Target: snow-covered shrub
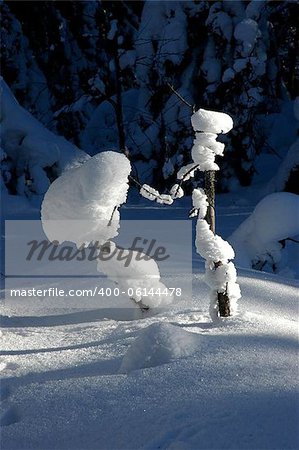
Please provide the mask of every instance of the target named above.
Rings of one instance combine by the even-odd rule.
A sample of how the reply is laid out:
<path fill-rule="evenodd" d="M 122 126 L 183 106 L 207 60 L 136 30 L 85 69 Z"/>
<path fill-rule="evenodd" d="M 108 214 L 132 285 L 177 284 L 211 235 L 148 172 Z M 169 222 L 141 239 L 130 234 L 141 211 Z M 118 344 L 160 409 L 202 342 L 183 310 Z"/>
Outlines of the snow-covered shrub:
<path fill-rule="evenodd" d="M 271 271 L 278 272 L 285 269 L 282 259 L 284 258 L 284 250 L 287 238 L 298 240 L 299 230 L 299 196 L 295 194 L 284 192 L 278 192 L 269 195 L 264 198 L 258 203 L 253 212 L 234 232 L 229 238 L 236 251 L 236 260 L 239 266 L 258 269 L 270 269 Z M 286 266 L 289 264 L 284 260 Z M 297 247 L 299 243 L 294 243 Z M 298 256 L 294 259 L 298 261 Z"/>
<path fill-rule="evenodd" d="M 124 154 L 108 151 L 94 156 L 79 167 L 66 171 L 51 184 L 46 193 L 42 205 L 41 214 L 43 229 L 49 240 L 61 243 L 65 241 L 74 242 L 79 249 L 91 245 L 95 246 L 95 251 L 98 258 L 98 271 L 103 273 L 110 279 L 119 285 L 120 289 L 131 294 L 131 298 L 139 304 L 141 308 L 156 307 L 170 303 L 173 299 L 166 287 L 160 280 L 160 273 L 156 261 L 139 251 L 118 248 L 112 240 L 117 236 L 120 223 L 120 216 L 119 207 L 126 202 L 128 187 L 128 178 L 131 171 L 131 164 Z M 156 295 L 157 290 L 162 295 Z"/>

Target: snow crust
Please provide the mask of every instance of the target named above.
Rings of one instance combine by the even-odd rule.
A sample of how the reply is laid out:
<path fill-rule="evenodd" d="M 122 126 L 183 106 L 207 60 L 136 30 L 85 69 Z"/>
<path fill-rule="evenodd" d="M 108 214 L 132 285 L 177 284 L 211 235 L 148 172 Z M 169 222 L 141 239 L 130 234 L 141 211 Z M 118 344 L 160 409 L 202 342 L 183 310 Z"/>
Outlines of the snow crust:
<path fill-rule="evenodd" d="M 200 273 L 194 276 L 194 298 L 177 309 L 173 307 L 166 313 L 133 321 L 104 319 L 99 320 L 94 310 L 87 316 L 81 310 L 74 315 L 64 314 L 47 316 L 44 310 L 39 317 L 26 317 L 17 312 L 2 316 L 2 347 L 1 362 L 6 364 L 1 373 L 2 418 L 1 439 L 3 448 L 27 448 L 64 449 L 68 448 L 93 449 L 96 441 L 98 450 L 125 448 L 135 450 L 143 448 L 218 449 L 223 448 L 223 434 L 226 433 L 228 447 L 238 449 L 295 449 L 298 441 L 297 427 L 297 382 L 298 364 L 297 351 L 298 327 L 294 319 L 298 313 L 297 288 L 274 276 L 244 270 L 239 277 L 244 295 L 244 301 L 240 303 L 240 316 L 224 322 L 212 323 L 205 312 L 208 304 L 207 292 Z"/>
<path fill-rule="evenodd" d="M 118 207 L 127 200 L 128 176 L 131 170 L 130 162 L 125 155 L 110 151 L 97 154 L 79 167 L 66 171 L 52 183 L 45 195 L 42 205 L 41 216 L 44 231 L 50 241 L 56 240 L 60 242 L 67 241 L 73 241 L 79 248 L 82 244 L 97 241 L 101 244 L 118 235 L 119 220 L 120 216 Z"/>

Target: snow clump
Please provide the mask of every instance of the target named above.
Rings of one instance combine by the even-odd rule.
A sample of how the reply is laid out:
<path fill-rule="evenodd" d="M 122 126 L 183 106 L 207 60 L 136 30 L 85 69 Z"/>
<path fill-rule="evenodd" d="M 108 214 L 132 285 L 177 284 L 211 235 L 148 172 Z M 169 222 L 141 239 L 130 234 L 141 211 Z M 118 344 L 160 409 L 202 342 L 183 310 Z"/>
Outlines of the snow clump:
<path fill-rule="evenodd" d="M 41 215 L 44 232 L 50 241 L 55 240 L 59 242 L 68 241 L 74 242 L 78 248 L 91 242 L 97 242 L 101 245 L 118 234 L 120 214 L 118 210 L 119 206 L 126 202 L 128 187 L 128 179 L 131 169 L 130 163 L 126 156 L 115 152 L 110 151 L 96 154 L 81 166 L 65 172 L 53 182 L 46 193 L 42 204 Z"/>

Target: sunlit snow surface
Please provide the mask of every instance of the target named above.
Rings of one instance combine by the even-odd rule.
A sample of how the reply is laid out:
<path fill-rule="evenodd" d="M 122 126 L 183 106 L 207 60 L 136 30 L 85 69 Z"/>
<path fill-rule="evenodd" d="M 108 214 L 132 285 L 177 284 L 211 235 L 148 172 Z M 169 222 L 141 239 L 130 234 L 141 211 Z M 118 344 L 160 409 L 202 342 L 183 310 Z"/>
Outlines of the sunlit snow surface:
<path fill-rule="evenodd" d="M 3 449 L 103 449 L 107 450 L 140 449 L 294 449 L 298 447 L 297 344 L 298 287 L 295 281 L 252 270 L 238 270 L 242 296 L 239 305 L 239 316 L 214 323 L 209 318 L 208 288 L 203 281 L 203 264 L 194 253 L 193 300 L 179 300 L 156 314 L 143 313 L 131 303 L 130 308 L 105 310 L 61 310 L 49 315 L 47 311 L 26 315 L 2 309 L 2 350 L 0 358 L 0 367 L 2 375 L 1 437 Z M 224 238 L 254 209 L 244 199 L 234 206 L 231 194 L 229 209 L 222 201 L 223 207 L 217 208 Z M 153 208 L 142 209 L 131 206 L 123 210 L 125 218 L 143 211 L 143 218 L 185 218 L 188 210 L 187 206 Z M 180 273 L 175 282 L 185 275 Z"/>

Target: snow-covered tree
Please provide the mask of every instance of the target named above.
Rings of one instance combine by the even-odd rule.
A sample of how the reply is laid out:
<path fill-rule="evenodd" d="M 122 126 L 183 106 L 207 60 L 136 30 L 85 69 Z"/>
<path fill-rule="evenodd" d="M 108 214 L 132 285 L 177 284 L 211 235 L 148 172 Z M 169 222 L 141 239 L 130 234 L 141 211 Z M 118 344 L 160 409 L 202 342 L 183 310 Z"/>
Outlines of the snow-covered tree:
<path fill-rule="evenodd" d="M 211 195 L 200 188 L 194 188 L 192 195 L 193 208 L 189 217 L 197 217 L 195 245 L 198 253 L 204 258 L 206 271 L 205 278 L 207 283 L 211 288 L 211 317 L 214 318 L 218 316 L 227 317 L 234 314 L 237 309 L 237 301 L 241 296 L 240 289 L 237 283 L 237 275 L 235 267 L 231 261 L 234 257 L 234 251 L 230 244 L 215 234 L 214 211 L 214 200 Z M 217 140 L 219 134 L 226 134 L 233 128 L 233 121 L 228 114 L 200 109 L 193 113 L 191 119 L 192 126 L 196 135 L 191 152 L 192 162 L 181 168 L 177 174 L 180 183 L 173 186 L 169 195 L 160 193 L 148 185 L 143 185 L 140 192 L 145 198 L 162 203 L 170 204 L 177 198 L 181 197 L 183 193 L 181 186 L 182 182 L 194 176 L 195 172 L 199 170 L 210 174 L 220 169 L 215 161 L 215 157 L 223 155 L 225 145 Z"/>
<path fill-rule="evenodd" d="M 206 282 L 211 288 L 211 313 L 212 317 L 215 312 L 224 318 L 236 312 L 236 302 L 241 297 L 239 285 L 236 283 L 237 278 L 236 269 L 231 261 L 234 257 L 234 251 L 228 242 L 224 241 L 220 236 L 215 235 L 214 214 L 214 201 L 211 206 L 212 196 L 208 197 L 209 192 L 205 193 L 202 189 L 194 189 L 192 195 L 193 207 L 192 216 L 196 215 L 198 216 L 196 228 L 196 240 L 195 244 L 198 252 L 205 260 L 206 272 Z M 192 150 L 192 156 L 193 162 L 197 165 L 199 170 L 209 173 L 219 170 L 219 166 L 215 162 L 215 156 L 223 156 L 224 144 L 217 141 L 218 134 L 225 134 L 231 130 L 233 126 L 232 118 L 226 114 L 213 111 L 208 111 L 201 109 L 192 115 L 191 120 L 193 129 L 196 134 L 196 138 Z M 207 220 L 205 219 L 208 214 Z"/>

